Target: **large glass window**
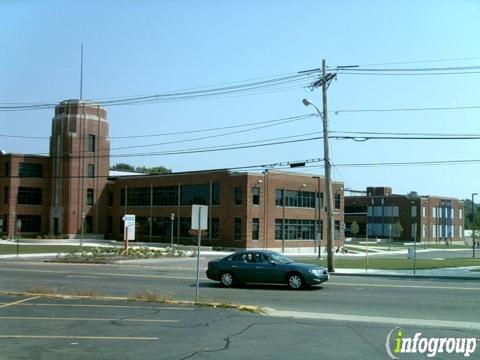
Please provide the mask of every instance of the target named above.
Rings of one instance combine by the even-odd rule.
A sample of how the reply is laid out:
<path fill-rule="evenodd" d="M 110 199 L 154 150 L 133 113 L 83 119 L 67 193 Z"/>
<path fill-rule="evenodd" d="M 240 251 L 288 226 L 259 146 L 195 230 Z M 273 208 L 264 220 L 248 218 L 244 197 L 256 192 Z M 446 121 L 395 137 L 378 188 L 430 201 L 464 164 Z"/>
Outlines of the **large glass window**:
<path fill-rule="evenodd" d="M 315 237 L 315 220 L 289 219 L 285 219 L 285 240 L 313 240 Z M 276 239 L 283 239 L 283 219 L 275 219 L 275 235 Z"/>
<path fill-rule="evenodd" d="M 286 207 L 300 207 L 315 208 L 315 192 L 297 191 L 278 189 L 276 189 L 276 206 L 282 206 L 285 204 Z"/>
<path fill-rule="evenodd" d="M 21 221 L 21 225 L 20 232 L 37 232 L 35 233 L 41 232 L 41 216 L 39 215 L 19 215 L 18 214 L 17 219 Z"/>
<path fill-rule="evenodd" d="M 178 186 L 166 186 L 164 187 L 153 187 L 153 206 L 174 206 L 178 204 Z"/>
<path fill-rule="evenodd" d="M 84 232 L 87 233 L 93 233 L 93 217 L 91 216 L 87 216 L 85 217 L 84 228 Z"/>
<path fill-rule="evenodd" d="M 127 188 L 127 206 L 150 206 L 150 187 L 144 187 L 142 188 Z M 121 189 L 121 206 L 125 206 L 125 189 Z"/>
<path fill-rule="evenodd" d="M 234 204 L 237 205 L 242 205 L 243 197 L 243 188 L 241 187 L 235 187 L 234 190 Z"/>
<path fill-rule="evenodd" d="M 8 204 L 9 198 L 9 188 L 10 187 L 6 186 L 4 188 L 4 204 Z"/>
<path fill-rule="evenodd" d="M 259 223 L 259 218 L 253 218 L 252 221 L 252 240 L 259 240 L 259 230 L 260 226 Z"/>
<path fill-rule="evenodd" d="M 18 204 L 33 205 L 41 205 L 42 203 L 42 188 L 23 187 L 19 187 L 18 190 L 18 195 L 17 202 Z"/>
<path fill-rule="evenodd" d="M 19 177 L 43 178 L 43 164 L 31 163 L 21 162 L 19 165 Z"/>
<path fill-rule="evenodd" d="M 202 185 L 185 185 L 181 186 L 181 205 L 191 205 L 193 204 L 208 205 L 210 201 L 210 184 L 204 184 Z M 212 205 L 219 205 L 220 195 L 219 184 L 212 184 Z"/>

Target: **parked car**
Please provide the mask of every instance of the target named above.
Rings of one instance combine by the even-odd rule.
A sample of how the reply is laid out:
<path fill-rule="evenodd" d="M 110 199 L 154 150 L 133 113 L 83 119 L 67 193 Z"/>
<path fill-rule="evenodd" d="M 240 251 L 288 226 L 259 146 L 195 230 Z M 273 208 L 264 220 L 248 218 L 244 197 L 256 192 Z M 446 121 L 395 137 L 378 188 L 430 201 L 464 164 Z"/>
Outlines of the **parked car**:
<path fill-rule="evenodd" d="M 273 283 L 286 284 L 292 289 L 299 289 L 305 286 L 316 285 L 324 282 L 329 279 L 328 271 L 323 267 L 307 264 L 297 263 L 282 254 L 272 251 L 260 251 L 240 251 L 221 259 L 209 261 L 206 273 L 207 277 L 212 280 L 219 281 L 224 287 L 230 287 L 236 284 L 251 283 Z"/>

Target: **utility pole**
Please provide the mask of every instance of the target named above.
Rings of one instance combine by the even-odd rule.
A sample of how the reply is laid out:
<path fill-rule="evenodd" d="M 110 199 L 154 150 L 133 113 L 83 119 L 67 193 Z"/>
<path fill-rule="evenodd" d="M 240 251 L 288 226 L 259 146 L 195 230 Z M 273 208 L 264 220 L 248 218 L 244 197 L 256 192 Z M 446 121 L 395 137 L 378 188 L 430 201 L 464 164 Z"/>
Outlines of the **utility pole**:
<path fill-rule="evenodd" d="M 328 85 L 326 69 L 326 62 L 324 58 L 322 61 L 322 75 L 323 79 L 322 84 L 323 119 L 324 152 L 324 159 L 326 183 L 327 218 L 327 264 L 329 272 L 334 272 L 333 243 L 334 236 L 333 217 L 332 189 L 331 178 L 331 166 L 329 154 L 329 148 L 328 137 L 329 133 L 328 126 L 328 118 L 327 95 Z"/>
<path fill-rule="evenodd" d="M 326 189 L 326 201 L 327 223 L 327 266 L 329 272 L 334 272 L 334 262 L 333 241 L 334 237 L 332 192 L 331 173 L 331 166 L 329 154 L 329 149 L 328 136 L 329 132 L 328 127 L 328 116 L 327 95 L 327 91 L 331 81 L 337 76 L 333 73 L 327 73 L 325 58 L 322 61 L 322 78 L 311 84 L 312 89 L 321 86 L 322 86 L 322 91 L 323 113 L 312 103 L 306 99 L 303 99 L 303 104 L 306 106 L 312 105 L 316 110 L 323 123 L 323 134 L 324 156 L 325 177 Z M 306 71 L 305 72 L 319 71 L 318 69 Z"/>

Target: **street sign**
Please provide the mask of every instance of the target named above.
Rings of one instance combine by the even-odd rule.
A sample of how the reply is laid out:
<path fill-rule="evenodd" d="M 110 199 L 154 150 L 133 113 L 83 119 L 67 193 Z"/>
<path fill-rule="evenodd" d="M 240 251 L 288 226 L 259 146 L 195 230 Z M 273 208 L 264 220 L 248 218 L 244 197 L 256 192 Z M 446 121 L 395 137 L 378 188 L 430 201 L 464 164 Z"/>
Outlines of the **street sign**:
<path fill-rule="evenodd" d="M 198 302 L 199 296 L 199 287 L 200 255 L 201 235 L 202 231 L 200 230 L 204 230 L 208 229 L 208 206 L 204 205 L 192 205 L 192 209 L 191 228 L 193 230 L 198 230 L 197 239 L 197 251 L 196 274 L 196 286 L 195 301 Z"/>
<path fill-rule="evenodd" d="M 124 232 L 126 235 L 128 240 L 135 240 L 135 215 L 126 214 L 122 219 L 124 222 Z"/>
<path fill-rule="evenodd" d="M 208 206 L 204 205 L 192 205 L 191 230 L 204 230 L 208 229 Z"/>

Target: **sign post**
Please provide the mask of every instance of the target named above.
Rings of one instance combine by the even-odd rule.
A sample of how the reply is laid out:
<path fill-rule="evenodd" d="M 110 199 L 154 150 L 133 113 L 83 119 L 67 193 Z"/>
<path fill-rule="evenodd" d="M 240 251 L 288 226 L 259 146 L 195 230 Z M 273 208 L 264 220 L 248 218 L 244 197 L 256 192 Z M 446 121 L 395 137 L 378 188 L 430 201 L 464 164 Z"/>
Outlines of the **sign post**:
<path fill-rule="evenodd" d="M 124 249 L 127 250 L 128 248 L 128 241 L 131 240 L 135 240 L 135 215 L 131 215 L 125 214 L 123 218 L 122 218 L 124 222 Z"/>
<path fill-rule="evenodd" d="M 198 302 L 199 294 L 199 273 L 200 263 L 199 265 L 200 258 L 200 254 L 201 234 L 202 230 L 208 229 L 208 206 L 204 205 L 192 205 L 191 228 L 193 230 L 197 230 L 198 235 L 197 240 L 197 258 L 196 281 L 196 286 L 195 301 Z"/>
<path fill-rule="evenodd" d="M 18 258 L 19 254 L 19 239 L 22 223 L 21 219 L 17 219 L 16 224 L 16 243 L 16 255 Z"/>

